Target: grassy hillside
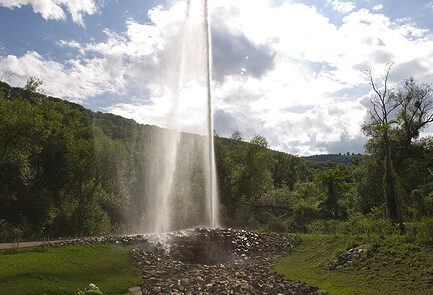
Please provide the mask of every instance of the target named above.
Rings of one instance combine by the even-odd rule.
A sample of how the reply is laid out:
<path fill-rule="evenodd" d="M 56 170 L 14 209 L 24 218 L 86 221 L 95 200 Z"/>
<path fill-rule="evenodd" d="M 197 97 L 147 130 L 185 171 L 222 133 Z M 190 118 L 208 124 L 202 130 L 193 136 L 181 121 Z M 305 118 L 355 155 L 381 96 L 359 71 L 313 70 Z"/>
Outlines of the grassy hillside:
<path fill-rule="evenodd" d="M 284 274 L 291 280 L 302 280 L 310 284 L 314 284 L 328 291 L 330 295 L 341 295 L 357 294 L 362 295 L 385 294 L 433 294 L 433 247 L 404 242 L 402 237 L 391 235 L 373 243 L 370 243 L 369 252 L 358 260 L 349 265 L 337 270 L 328 271 L 328 264 L 340 253 L 357 244 L 361 241 L 346 236 L 330 235 L 308 235 L 300 235 L 302 241 L 291 254 L 279 261 L 275 268 L 277 272 Z"/>
<path fill-rule="evenodd" d="M 92 283 L 99 287 L 104 294 L 128 294 L 128 288 L 140 282 L 140 276 L 133 265 L 128 247 L 108 245 L 93 245 L 91 246 L 70 246 L 50 248 L 49 249 L 37 248 L 29 250 L 21 250 L 18 254 L 7 251 L 0 251 L 0 294 L 20 294 L 24 295 L 39 294 L 53 295 L 58 294 L 75 294 L 78 289 L 82 290 Z"/>

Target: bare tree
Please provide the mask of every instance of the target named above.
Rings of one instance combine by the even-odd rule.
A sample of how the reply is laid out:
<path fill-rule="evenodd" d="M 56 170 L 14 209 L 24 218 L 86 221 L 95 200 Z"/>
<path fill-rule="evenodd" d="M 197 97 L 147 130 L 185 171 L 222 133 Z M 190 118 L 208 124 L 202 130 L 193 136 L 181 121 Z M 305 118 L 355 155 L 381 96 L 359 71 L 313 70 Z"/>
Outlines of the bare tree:
<path fill-rule="evenodd" d="M 384 130 L 383 134 L 386 138 L 388 135 L 388 130 L 391 123 L 393 123 L 390 119 L 392 114 L 398 105 L 394 103 L 388 83 L 390 75 L 390 71 L 394 63 L 389 63 L 386 67 L 385 73 L 381 77 L 383 85 L 381 90 L 375 81 L 372 73 L 372 69 L 365 70 L 361 71 L 366 75 L 373 90 L 376 94 L 371 98 L 372 108 L 370 112 L 371 116 L 374 121 L 377 121 Z"/>
<path fill-rule="evenodd" d="M 11 83 L 11 79 L 13 75 L 14 74 L 10 71 L 7 71 L 3 72 L 0 76 L 0 81 L 3 82 L 10 84 Z"/>

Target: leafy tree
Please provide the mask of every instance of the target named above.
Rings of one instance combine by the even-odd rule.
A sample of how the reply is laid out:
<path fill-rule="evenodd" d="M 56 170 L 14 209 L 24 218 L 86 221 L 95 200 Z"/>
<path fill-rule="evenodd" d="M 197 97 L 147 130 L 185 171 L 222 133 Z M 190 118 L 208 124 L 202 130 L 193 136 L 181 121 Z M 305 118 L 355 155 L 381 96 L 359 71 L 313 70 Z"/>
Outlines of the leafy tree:
<path fill-rule="evenodd" d="M 299 181 L 305 181 L 309 178 L 310 174 L 306 166 L 304 161 L 299 157 L 291 155 L 286 154 L 282 152 L 276 152 L 275 158 L 276 162 L 274 168 L 272 172 L 272 178 L 273 176 L 275 186 L 281 187 L 285 184 L 293 191 L 295 184 Z"/>
<path fill-rule="evenodd" d="M 43 81 L 38 78 L 34 77 L 29 77 L 26 81 L 26 83 L 24 87 L 24 89 L 32 92 L 36 92 L 43 91 L 41 88 L 41 87 L 44 83 Z"/>
<path fill-rule="evenodd" d="M 389 89 L 388 81 L 392 64 L 389 64 L 382 79 L 383 88 L 379 89 L 377 84 L 374 80 L 371 69 L 364 71 L 375 94 L 371 98 L 372 109 L 370 112 L 370 122 L 364 125 L 363 129 L 367 136 L 371 138 L 376 139 L 379 143 L 384 156 L 383 162 L 384 170 L 383 182 L 385 202 L 388 216 L 393 222 L 401 224 L 402 220 L 402 216 L 401 212 L 402 202 L 401 189 L 398 177 L 393 167 L 391 148 L 391 141 L 390 137 L 391 129 L 393 122 L 392 117 L 398 106 L 394 101 Z"/>
<path fill-rule="evenodd" d="M 398 107 L 398 114 L 396 120 L 398 130 L 400 134 L 399 138 L 402 143 L 404 151 L 409 154 L 409 150 L 411 146 L 412 140 L 417 138 L 421 129 L 433 121 L 433 90 L 429 84 L 417 84 L 412 76 L 409 79 L 405 80 L 404 85 L 391 94 L 392 99 Z"/>
<path fill-rule="evenodd" d="M 324 201 L 320 205 L 320 207 L 324 208 L 331 218 L 337 219 L 340 218 L 345 218 L 346 214 L 345 208 L 341 205 L 341 201 L 344 195 L 349 189 L 348 185 L 346 181 L 348 177 L 347 170 L 342 166 L 338 166 L 331 169 L 325 170 L 316 175 L 317 180 L 322 188 L 323 193 L 324 197 Z"/>

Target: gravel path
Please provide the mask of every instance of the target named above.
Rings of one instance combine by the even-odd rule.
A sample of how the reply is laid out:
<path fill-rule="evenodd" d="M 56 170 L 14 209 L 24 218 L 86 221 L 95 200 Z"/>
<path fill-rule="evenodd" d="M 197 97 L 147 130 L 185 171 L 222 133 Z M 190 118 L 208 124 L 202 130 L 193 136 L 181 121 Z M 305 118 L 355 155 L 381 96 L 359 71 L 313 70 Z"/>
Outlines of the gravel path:
<path fill-rule="evenodd" d="M 31 242 L 21 242 L 19 243 L 19 248 L 28 248 L 42 246 L 46 244 L 47 244 L 47 242 L 41 241 L 35 241 Z M 4 250 L 17 248 L 18 244 L 13 242 L 11 243 L 0 243 L 0 250 Z"/>

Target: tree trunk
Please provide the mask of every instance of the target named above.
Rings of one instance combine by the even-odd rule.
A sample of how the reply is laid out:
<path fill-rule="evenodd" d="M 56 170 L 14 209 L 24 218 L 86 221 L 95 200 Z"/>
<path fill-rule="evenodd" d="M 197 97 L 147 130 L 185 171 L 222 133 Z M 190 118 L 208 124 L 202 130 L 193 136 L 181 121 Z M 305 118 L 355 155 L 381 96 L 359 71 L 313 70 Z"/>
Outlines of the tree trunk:
<path fill-rule="evenodd" d="M 401 224 L 400 206 L 399 193 L 399 185 L 396 174 L 393 169 L 391 158 L 391 154 L 390 149 L 388 144 L 388 140 L 385 140 L 387 146 L 386 149 L 386 155 L 384 161 L 385 174 L 384 175 L 384 194 L 388 217 L 390 218 L 392 222 L 397 224 Z"/>

